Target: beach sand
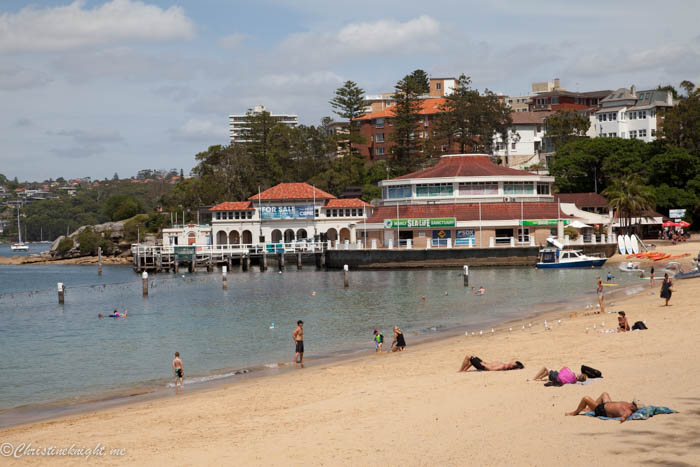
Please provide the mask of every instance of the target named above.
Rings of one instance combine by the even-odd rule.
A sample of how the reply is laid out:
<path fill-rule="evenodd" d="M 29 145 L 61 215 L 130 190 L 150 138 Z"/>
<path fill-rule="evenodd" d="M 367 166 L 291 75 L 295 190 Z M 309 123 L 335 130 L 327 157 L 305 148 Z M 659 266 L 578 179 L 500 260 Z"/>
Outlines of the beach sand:
<path fill-rule="evenodd" d="M 320 365 L 202 391 L 0 430 L 0 443 L 31 443 L 33 447 L 89 447 L 124 448 L 125 455 L 90 458 L 92 464 L 187 465 L 580 465 L 700 465 L 700 409 L 699 378 L 700 322 L 697 298 L 700 294 L 700 279 L 677 281 L 671 307 L 663 307 L 658 285 L 630 297 L 608 299 L 608 311 L 625 310 L 630 323 L 645 319 L 649 330 L 624 333 L 599 333 L 603 321 L 606 329 L 617 326 L 617 314 L 562 313 L 546 316 L 553 329 L 545 331 L 541 317 L 523 331 L 521 322 L 501 327 L 493 334 L 485 329 L 485 336 L 454 337 L 411 347 L 400 353 L 374 355 L 370 338 L 366 356 L 329 365 Z M 645 421 L 604 421 L 585 416 L 567 417 L 563 414 L 574 409 L 583 395 L 596 397 L 606 390 L 614 400 L 640 399 L 646 404 L 669 406 L 681 413 L 654 417 Z M 581 385 L 546 387 L 530 379 L 543 366 L 556 369 L 566 365 L 577 371 L 582 363 L 602 370 L 604 378 Z M 517 371 L 456 373 L 467 352 L 486 360 L 521 360 L 527 368 Z M 18 463 L 83 463 L 84 459 L 60 457 L 23 457 Z M 698 244 L 688 244 L 663 250 L 697 252 Z M 307 350 L 313 349 L 313 342 L 306 342 Z"/>

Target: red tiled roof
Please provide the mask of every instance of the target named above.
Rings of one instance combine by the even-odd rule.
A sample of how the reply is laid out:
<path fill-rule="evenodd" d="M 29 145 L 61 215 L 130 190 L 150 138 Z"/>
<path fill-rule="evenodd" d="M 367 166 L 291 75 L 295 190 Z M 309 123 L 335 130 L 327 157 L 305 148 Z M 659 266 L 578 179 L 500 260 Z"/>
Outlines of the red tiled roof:
<path fill-rule="evenodd" d="M 335 199 L 335 196 L 306 183 L 281 183 L 266 190 L 259 194 L 255 194 L 247 199 L 252 201 L 263 200 L 310 200 L 315 198 L 320 200 L 325 199 Z"/>
<path fill-rule="evenodd" d="M 567 203 L 572 203 L 579 207 L 608 207 L 608 200 L 603 196 L 597 193 L 589 192 L 587 193 L 561 193 L 554 195 L 557 198 L 562 202 Z"/>
<path fill-rule="evenodd" d="M 369 204 L 360 199 L 356 198 L 348 198 L 346 199 L 332 199 L 327 201 L 325 208 L 353 208 L 370 206 Z"/>
<path fill-rule="evenodd" d="M 208 211 L 234 211 L 253 210 L 252 202 L 248 201 L 243 201 L 239 202 L 223 202 L 212 207 Z"/>
<path fill-rule="evenodd" d="M 459 221 L 478 221 L 480 217 L 482 221 L 487 221 L 521 219 L 521 203 L 513 202 L 509 203 L 481 203 L 481 217 L 480 216 L 478 203 L 460 204 L 462 203 L 431 205 L 409 205 L 399 206 L 398 218 L 431 218 L 454 217 Z M 554 202 L 523 202 L 522 207 L 522 217 L 525 220 L 569 218 L 566 214 L 558 211 L 558 204 Z M 397 218 L 396 206 L 382 206 L 374 209 L 372 216 L 365 221 L 369 223 L 383 223 L 385 219 L 393 219 Z"/>
<path fill-rule="evenodd" d="M 439 107 L 445 103 L 445 98 L 429 98 L 420 100 L 421 108 L 418 113 L 422 115 L 428 115 L 441 113 Z M 353 120 L 366 120 L 380 118 L 391 118 L 395 117 L 393 110 L 396 106 L 391 106 L 377 112 L 368 113 L 362 116 L 357 117 Z"/>
<path fill-rule="evenodd" d="M 511 117 L 514 124 L 542 124 L 545 118 L 549 117 L 554 112 L 544 111 L 539 112 L 512 112 Z"/>
<path fill-rule="evenodd" d="M 403 179 L 428 178 L 459 177 L 484 176 L 537 176 L 537 174 L 521 170 L 510 168 L 493 163 L 488 155 L 459 155 L 455 156 L 443 156 L 435 166 L 421 170 L 395 178 L 392 180 Z"/>

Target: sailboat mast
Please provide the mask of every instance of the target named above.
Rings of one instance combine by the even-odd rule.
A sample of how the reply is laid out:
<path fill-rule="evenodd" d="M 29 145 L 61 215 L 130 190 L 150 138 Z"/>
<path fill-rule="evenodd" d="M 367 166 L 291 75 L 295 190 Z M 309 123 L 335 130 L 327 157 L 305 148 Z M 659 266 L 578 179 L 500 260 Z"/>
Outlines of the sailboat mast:
<path fill-rule="evenodd" d="M 19 239 L 18 243 L 21 244 L 22 244 L 21 228 L 20 223 L 20 209 L 18 205 L 17 212 L 17 217 L 18 235 L 18 239 Z"/>

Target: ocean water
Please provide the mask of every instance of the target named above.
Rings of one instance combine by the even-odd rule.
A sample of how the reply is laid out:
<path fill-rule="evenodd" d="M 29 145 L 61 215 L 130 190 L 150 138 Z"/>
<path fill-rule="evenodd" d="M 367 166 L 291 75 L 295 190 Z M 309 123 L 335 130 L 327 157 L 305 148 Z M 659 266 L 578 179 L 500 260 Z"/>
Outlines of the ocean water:
<path fill-rule="evenodd" d="M 58 265 L 0 266 L 0 410 L 56 402 L 67 404 L 134 390 L 154 390 L 171 384 L 171 361 L 176 350 L 183 358 L 187 385 L 232 375 L 241 370 L 292 362 L 294 351 L 291 334 L 298 319 L 304 320 L 306 358 L 310 360 L 373 347 L 372 332 L 375 327 L 383 331 L 389 347 L 394 323 L 403 328 L 409 347 L 416 338 L 445 330 L 486 329 L 497 323 L 526 316 L 546 306 L 557 307 L 596 303 L 595 278 L 608 270 L 537 270 L 533 268 L 470 268 L 470 286 L 485 286 L 486 296 L 473 296 L 471 287 L 464 287 L 460 270 L 408 270 L 350 271 L 350 288 L 343 288 L 343 271 L 323 271 L 307 265 L 301 272 L 291 267 L 285 273 L 234 270 L 228 274 L 228 290 L 222 290 L 221 273 L 152 274 L 149 297 L 142 297 L 140 277 L 127 266 L 104 266 L 102 277 L 97 277 L 96 266 Z M 620 286 L 641 283 L 634 275 L 611 270 Z M 107 315 L 114 309 L 130 311 L 127 319 L 97 318 L 98 312 Z M 57 303 L 56 282 L 66 283 L 65 306 Z"/>
<path fill-rule="evenodd" d="M 19 251 L 11 250 L 10 244 L 0 244 L 0 256 L 24 256 L 32 254 L 38 254 L 45 251 L 49 251 L 51 244 L 49 243 L 28 243 L 29 251 Z"/>

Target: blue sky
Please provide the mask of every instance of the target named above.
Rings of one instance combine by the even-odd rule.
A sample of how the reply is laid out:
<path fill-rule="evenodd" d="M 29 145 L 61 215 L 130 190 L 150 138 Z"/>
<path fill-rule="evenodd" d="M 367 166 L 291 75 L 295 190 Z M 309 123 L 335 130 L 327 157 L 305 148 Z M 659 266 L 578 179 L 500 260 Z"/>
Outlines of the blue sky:
<path fill-rule="evenodd" d="M 428 2 L 411 0 L 398 1 L 264 0 L 255 2 L 216 0 L 148 1 L 126 0 L 50 0 L 30 2 L 2 0 L 0 8 L 0 173 L 23 180 L 87 176 L 98 178 L 133 175 L 141 168 L 184 168 L 186 172 L 194 165 L 194 154 L 213 144 L 228 144 L 227 116 L 263 103 L 271 112 L 296 113 L 303 124 L 314 124 L 331 112 L 328 102 L 336 88 L 350 78 L 370 93 L 391 91 L 396 80 L 418 67 L 435 76 L 471 75 L 474 86 L 513 95 L 527 93 L 531 82 L 560 78 L 565 88 L 579 91 L 677 84 L 685 78 L 700 84 L 700 34 L 696 22 L 700 14 L 700 3 L 694 0 L 644 1 L 505 0 Z"/>

